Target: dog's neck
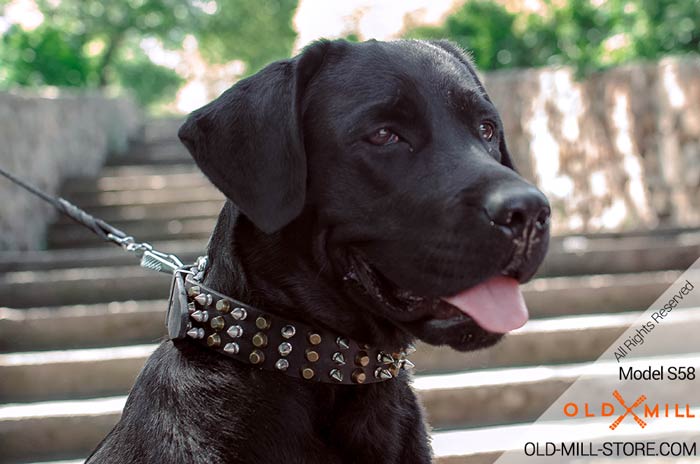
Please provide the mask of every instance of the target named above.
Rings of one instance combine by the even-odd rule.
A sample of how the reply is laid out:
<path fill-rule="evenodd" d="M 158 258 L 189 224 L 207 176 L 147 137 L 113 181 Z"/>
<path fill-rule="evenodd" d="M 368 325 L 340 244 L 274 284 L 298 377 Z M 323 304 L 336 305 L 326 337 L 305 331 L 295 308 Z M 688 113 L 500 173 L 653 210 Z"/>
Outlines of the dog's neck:
<path fill-rule="evenodd" d="M 303 215 L 282 230 L 271 235 L 265 234 L 258 229 L 228 201 L 219 217 L 209 245 L 208 256 L 209 267 L 206 277 L 205 284 L 220 292 L 277 315 L 323 327 L 363 343 L 405 346 L 413 341 L 411 336 L 385 319 L 374 314 L 370 306 L 375 303 L 357 292 L 353 293 L 344 282 L 343 270 L 335 269 L 328 257 L 323 234 L 314 234 L 314 220 L 311 214 Z"/>

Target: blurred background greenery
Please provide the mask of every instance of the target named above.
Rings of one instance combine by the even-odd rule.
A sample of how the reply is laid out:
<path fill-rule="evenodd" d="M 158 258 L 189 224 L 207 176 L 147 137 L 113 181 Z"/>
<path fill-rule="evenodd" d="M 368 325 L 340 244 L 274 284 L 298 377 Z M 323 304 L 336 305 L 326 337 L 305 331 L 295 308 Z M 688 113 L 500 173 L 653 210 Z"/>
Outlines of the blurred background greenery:
<path fill-rule="evenodd" d="M 79 88 L 112 88 L 130 91 L 143 106 L 154 111 L 176 111 L 177 107 L 170 105 L 197 68 L 200 76 L 223 76 L 226 83 L 256 71 L 267 62 L 288 56 L 314 34 L 303 34 L 304 22 L 297 19 L 301 8 L 296 0 L 122 0 L 107 2 L 96 0 L 0 0 L 0 88 L 52 86 Z M 400 30 L 388 37 L 449 38 L 470 51 L 481 70 L 570 64 L 581 75 L 626 62 L 700 50 L 700 0 L 477 0 L 443 2 L 445 12 L 426 24 L 425 16 L 415 15 L 396 0 L 392 8 L 391 2 L 374 2 L 385 7 L 382 13 L 387 21 L 397 21 L 391 15 L 400 15 Z M 355 40 L 371 38 L 373 32 L 359 29 L 357 16 L 372 2 L 358 2 L 355 10 L 345 10 L 344 25 L 333 35 Z M 206 91 L 216 94 L 224 89 L 220 84 Z M 199 95 L 200 104 L 216 95 Z M 420 2 L 414 1 L 413 9 L 420 9 Z"/>

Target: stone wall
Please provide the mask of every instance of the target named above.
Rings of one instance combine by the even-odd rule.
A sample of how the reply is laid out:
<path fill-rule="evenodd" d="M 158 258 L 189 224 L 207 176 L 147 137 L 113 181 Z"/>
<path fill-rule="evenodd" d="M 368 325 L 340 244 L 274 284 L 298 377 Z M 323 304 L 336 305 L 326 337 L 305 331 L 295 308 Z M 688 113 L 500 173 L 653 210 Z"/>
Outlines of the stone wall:
<path fill-rule="evenodd" d="M 650 228 L 657 226 L 700 226 L 700 56 L 664 59 L 658 63 L 628 65 L 599 73 L 578 82 L 569 69 L 543 69 L 497 72 L 486 75 L 485 84 L 503 119 L 510 150 L 520 170 L 543 189 L 552 202 L 554 215 L 553 225 L 556 232 L 569 232 Z"/>
<path fill-rule="evenodd" d="M 57 193 L 61 184 L 66 178 L 97 173 L 108 155 L 116 155 L 125 151 L 130 139 L 139 137 L 143 127 L 143 117 L 134 102 L 126 98 L 111 98 L 98 94 L 56 95 L 52 97 L 11 93 L 0 93 L 0 165 L 6 170 L 52 194 Z M 55 218 L 55 212 L 43 202 L 0 177 L 0 250 L 18 250 L 42 248 L 46 225 Z"/>

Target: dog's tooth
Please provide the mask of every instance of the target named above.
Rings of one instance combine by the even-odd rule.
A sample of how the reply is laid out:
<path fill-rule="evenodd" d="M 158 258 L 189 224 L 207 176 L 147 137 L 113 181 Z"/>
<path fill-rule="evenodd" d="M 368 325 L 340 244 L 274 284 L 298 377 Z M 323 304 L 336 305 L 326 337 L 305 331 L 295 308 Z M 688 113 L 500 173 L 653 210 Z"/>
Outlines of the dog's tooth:
<path fill-rule="evenodd" d="M 389 370 L 385 368 L 379 367 L 375 370 L 374 374 L 376 378 L 383 380 L 388 380 L 393 378 L 393 376 Z"/>
<path fill-rule="evenodd" d="M 234 326 L 230 326 L 227 330 L 227 334 L 232 338 L 238 338 L 242 336 L 243 334 L 243 328 L 239 325 L 232 325 Z"/>
<path fill-rule="evenodd" d="M 365 367 L 369 364 L 370 360 L 369 356 L 368 356 L 367 352 L 363 351 L 359 351 L 355 357 L 355 363 L 361 367 Z"/>
<path fill-rule="evenodd" d="M 342 382 L 343 378 L 343 375 L 341 371 L 337 369 L 332 369 L 329 374 L 329 376 L 333 379 L 338 382 Z"/>
<path fill-rule="evenodd" d="M 270 328 L 271 322 L 268 316 L 259 316 L 258 318 L 257 316 L 255 323 L 257 328 L 261 330 L 265 330 Z"/>
<path fill-rule="evenodd" d="M 310 344 L 314 345 L 318 345 L 321 343 L 322 339 L 320 334 L 313 332 L 308 334 L 308 340 Z"/>
<path fill-rule="evenodd" d="M 355 369 L 352 374 L 352 378 L 353 382 L 359 384 L 363 384 L 366 380 L 366 376 L 365 372 L 361 369 Z"/>
<path fill-rule="evenodd" d="M 281 334 L 283 338 L 288 339 L 292 338 L 296 333 L 296 329 L 294 326 L 290 325 L 285 325 L 281 330 Z"/>
<path fill-rule="evenodd" d="M 223 349 L 227 353 L 232 354 L 236 354 L 239 352 L 240 348 L 238 344 L 234 342 L 230 342 L 225 345 Z"/>
<path fill-rule="evenodd" d="M 336 342 L 339 348 L 345 350 L 349 348 L 349 341 L 345 338 L 341 337 L 337 337 Z"/>
<path fill-rule="evenodd" d="M 219 331 L 223 329 L 225 326 L 225 321 L 223 317 L 221 316 L 216 316 L 211 320 L 210 325 L 215 331 Z"/>
<path fill-rule="evenodd" d="M 207 321 L 209 317 L 208 312 L 204 311 L 197 310 L 191 314 L 192 319 L 193 319 L 198 322 L 205 322 Z"/>
<path fill-rule="evenodd" d="M 377 356 L 377 361 L 381 363 L 386 365 L 391 364 L 395 362 L 394 358 L 389 354 L 382 352 L 380 352 Z"/>
<path fill-rule="evenodd" d="M 224 314 L 228 314 L 231 310 L 231 306 L 229 301 L 224 299 L 223 299 L 216 302 L 216 309 L 222 313 Z"/>
<path fill-rule="evenodd" d="M 211 294 L 200 293 L 194 298 L 197 303 L 204 307 L 211 305 L 213 298 Z"/>
<path fill-rule="evenodd" d="M 308 380 L 312 379 L 315 375 L 315 373 L 313 369 L 308 367 L 301 369 L 301 374 L 304 379 Z"/>
<path fill-rule="evenodd" d="M 263 348 L 267 346 L 268 342 L 268 338 L 267 337 L 264 333 L 260 332 L 258 332 L 253 336 L 252 341 L 253 345 L 259 348 Z"/>
<path fill-rule="evenodd" d="M 346 364 L 345 359 L 343 354 L 339 352 L 337 352 L 332 355 L 332 359 L 336 364 L 342 366 Z"/>
<path fill-rule="evenodd" d="M 281 342 L 278 347 L 278 351 L 281 356 L 288 356 L 292 351 L 292 345 L 288 342 Z"/>
<path fill-rule="evenodd" d="M 231 312 L 231 313 L 234 319 L 239 320 L 245 320 L 247 317 L 247 312 L 245 308 L 237 307 Z"/>
<path fill-rule="evenodd" d="M 253 364 L 260 364 L 264 362 L 265 358 L 265 356 L 263 352 L 257 349 L 254 349 L 249 355 L 249 361 Z"/>
<path fill-rule="evenodd" d="M 188 329 L 187 335 L 192 338 L 196 339 L 200 339 L 204 337 L 205 333 L 203 329 L 201 328 L 193 328 L 189 330 Z"/>
<path fill-rule="evenodd" d="M 285 371 L 287 370 L 289 366 L 289 362 L 287 359 L 281 358 L 280 360 L 279 358 L 275 364 L 276 369 L 280 370 L 281 371 Z"/>

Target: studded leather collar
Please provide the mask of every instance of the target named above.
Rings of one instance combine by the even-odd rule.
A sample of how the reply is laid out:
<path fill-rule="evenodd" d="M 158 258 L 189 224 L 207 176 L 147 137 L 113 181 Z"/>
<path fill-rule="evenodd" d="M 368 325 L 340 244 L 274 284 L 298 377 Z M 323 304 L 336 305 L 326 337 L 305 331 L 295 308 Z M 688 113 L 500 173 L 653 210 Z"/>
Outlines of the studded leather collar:
<path fill-rule="evenodd" d="M 410 369 L 414 366 L 406 357 L 416 349 L 412 346 L 397 350 L 385 350 L 360 343 L 336 333 L 284 318 L 256 308 L 215 291 L 202 284 L 206 260 L 200 258 L 196 264 L 175 271 L 170 293 L 167 320 L 168 333 L 171 339 L 191 338 L 222 354 L 244 363 L 309 381 L 354 385 L 380 382 L 392 379 L 402 369 Z"/>

